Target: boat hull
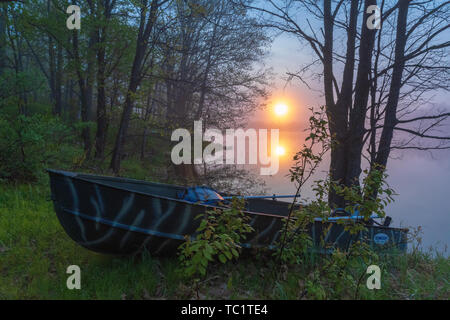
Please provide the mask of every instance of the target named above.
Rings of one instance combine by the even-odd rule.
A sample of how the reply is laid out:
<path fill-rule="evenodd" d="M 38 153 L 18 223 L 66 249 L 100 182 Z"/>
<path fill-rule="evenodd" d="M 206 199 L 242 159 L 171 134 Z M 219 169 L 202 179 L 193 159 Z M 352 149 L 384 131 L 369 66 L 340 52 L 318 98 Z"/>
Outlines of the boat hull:
<path fill-rule="evenodd" d="M 192 203 L 167 196 L 183 187 L 143 182 L 130 179 L 84 175 L 61 171 L 49 170 L 52 198 L 57 216 L 66 233 L 76 242 L 87 249 L 106 254 L 125 255 L 132 254 L 145 250 L 149 251 L 154 255 L 162 255 L 173 254 L 186 236 L 194 236 L 200 221 L 194 217 L 206 212 L 211 206 Z M 407 243 L 407 229 L 368 226 L 366 231 L 351 235 L 345 231 L 343 225 L 333 222 L 315 221 L 308 229 L 316 248 L 328 251 L 334 248 L 347 249 L 355 241 L 364 241 L 376 249 L 394 248 L 405 252 Z M 249 210 L 262 212 L 246 212 L 250 217 L 250 223 L 254 230 L 248 237 L 244 247 L 274 247 L 280 236 L 282 227 L 288 211 L 288 203 L 270 200 L 249 200 Z M 264 211 L 277 212 L 277 214 L 264 213 Z"/>

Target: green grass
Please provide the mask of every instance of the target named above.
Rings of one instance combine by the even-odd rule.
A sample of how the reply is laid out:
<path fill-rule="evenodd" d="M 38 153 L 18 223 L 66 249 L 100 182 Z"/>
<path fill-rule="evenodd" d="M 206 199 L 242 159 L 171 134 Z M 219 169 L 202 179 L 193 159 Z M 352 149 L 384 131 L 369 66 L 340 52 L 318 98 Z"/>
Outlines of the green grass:
<path fill-rule="evenodd" d="M 196 290 L 189 279 L 183 279 L 177 271 L 178 262 L 176 257 L 159 259 L 145 253 L 134 257 L 110 257 L 91 252 L 75 244 L 64 232 L 54 213 L 48 187 L 33 185 L 2 185 L 0 189 L 0 299 L 157 299 L 208 298 L 231 299 L 245 298 L 268 299 L 296 299 L 301 298 L 354 299 L 359 276 L 364 274 L 367 264 L 357 260 L 352 261 L 343 276 L 338 274 L 326 274 L 305 292 L 305 288 L 315 267 L 312 263 L 287 269 L 276 275 L 272 271 L 278 268 L 267 254 L 258 259 L 251 253 L 229 264 L 214 266 Z M 381 290 L 368 290 L 365 285 L 365 275 L 359 287 L 357 298 L 368 299 L 449 299 L 450 262 L 446 257 L 420 252 L 410 254 L 381 258 L 378 262 L 383 269 Z M 66 286 L 67 277 L 66 270 L 69 265 L 78 265 L 81 269 L 81 290 L 69 290 Z"/>

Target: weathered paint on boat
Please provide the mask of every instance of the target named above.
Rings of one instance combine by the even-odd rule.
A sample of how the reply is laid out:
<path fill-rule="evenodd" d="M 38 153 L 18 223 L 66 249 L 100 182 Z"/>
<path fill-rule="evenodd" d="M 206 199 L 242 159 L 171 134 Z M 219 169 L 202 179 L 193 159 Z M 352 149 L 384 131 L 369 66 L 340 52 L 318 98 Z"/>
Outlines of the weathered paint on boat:
<path fill-rule="evenodd" d="M 200 221 L 193 218 L 213 207 L 207 205 L 185 201 L 176 197 L 185 187 L 114 177 L 108 177 L 54 170 L 48 170 L 54 209 L 61 224 L 69 236 L 80 245 L 90 250 L 107 254 L 132 254 L 145 249 L 156 255 L 173 254 L 186 236 L 194 236 Z M 309 232 L 318 248 L 323 240 L 329 248 L 338 247 L 346 250 L 352 242 L 359 240 L 365 241 L 375 248 L 393 247 L 405 252 L 407 243 L 407 229 L 373 226 L 368 226 L 367 230 L 356 235 L 350 235 L 340 223 L 315 221 L 309 228 Z M 256 230 L 248 236 L 244 247 L 266 247 L 275 245 L 289 210 L 289 203 L 280 201 L 261 199 L 248 199 L 245 212 L 250 216 L 250 224 Z"/>

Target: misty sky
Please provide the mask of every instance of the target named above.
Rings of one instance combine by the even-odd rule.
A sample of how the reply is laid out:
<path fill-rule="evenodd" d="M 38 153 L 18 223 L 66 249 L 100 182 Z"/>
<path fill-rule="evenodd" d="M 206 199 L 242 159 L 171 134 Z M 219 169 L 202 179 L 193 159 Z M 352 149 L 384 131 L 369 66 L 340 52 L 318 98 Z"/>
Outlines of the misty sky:
<path fill-rule="evenodd" d="M 388 207 L 387 212 L 394 219 L 393 226 L 423 226 L 423 239 L 424 248 L 432 245 L 442 249 L 450 243 L 450 151 L 434 152 L 432 156 L 426 152 L 414 152 L 408 151 L 395 154 L 388 164 L 389 184 L 398 194 L 396 202 Z M 289 116 L 283 123 L 274 118 L 270 110 L 258 111 L 248 125 L 255 127 L 262 127 L 266 125 L 280 128 L 280 144 L 286 143 L 287 154 L 281 164 L 281 170 L 276 176 L 263 178 L 271 192 L 288 194 L 295 193 L 295 189 L 286 176 L 293 154 L 303 141 L 306 115 L 309 117 L 307 107 L 318 106 L 324 103 L 321 93 L 313 89 L 321 89 L 320 84 L 310 84 L 313 88 L 309 89 L 299 81 L 292 81 L 287 85 L 285 80 L 287 71 L 293 72 L 299 69 L 302 63 L 310 61 L 308 48 L 303 48 L 297 40 L 289 36 L 282 35 L 276 38 L 266 62 L 268 66 L 272 67 L 275 74 L 276 88 L 274 92 L 274 100 L 286 98 L 291 108 Z M 437 92 L 432 101 L 444 107 L 449 107 L 450 95 Z M 316 177 L 323 176 L 328 164 L 326 158 Z M 301 196 L 312 197 L 311 193 L 308 187 Z"/>

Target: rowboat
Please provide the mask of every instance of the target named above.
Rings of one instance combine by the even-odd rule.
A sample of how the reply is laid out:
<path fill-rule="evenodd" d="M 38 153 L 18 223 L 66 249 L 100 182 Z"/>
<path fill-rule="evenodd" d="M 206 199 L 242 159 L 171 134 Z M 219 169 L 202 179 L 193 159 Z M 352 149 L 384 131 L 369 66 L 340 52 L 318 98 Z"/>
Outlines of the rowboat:
<path fill-rule="evenodd" d="M 202 201 L 190 198 L 190 188 L 118 177 L 110 177 L 48 169 L 50 178 L 51 196 L 56 214 L 64 230 L 78 244 L 90 250 L 104 254 L 127 255 L 147 250 L 154 255 L 172 255 L 188 235 L 194 237 L 200 222 L 196 217 L 217 206 L 213 199 Z M 308 229 L 314 244 L 319 250 L 326 243 L 324 250 L 347 249 L 354 241 L 364 241 L 374 248 L 393 248 L 405 252 L 407 245 L 407 229 L 395 228 L 379 225 L 369 225 L 365 230 L 353 235 L 349 234 L 337 220 L 326 220 L 316 219 Z M 249 222 L 254 230 L 241 245 L 245 248 L 275 247 L 282 233 L 284 222 L 289 213 L 290 203 L 263 197 L 251 197 L 246 200 L 245 214 L 250 217 Z M 218 192 L 217 197 L 222 198 Z"/>

